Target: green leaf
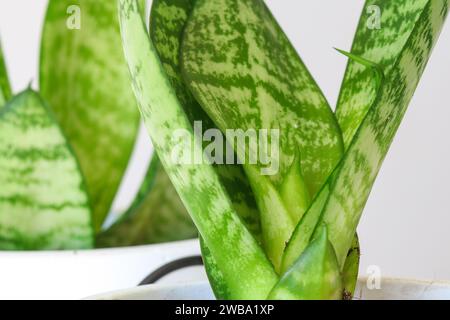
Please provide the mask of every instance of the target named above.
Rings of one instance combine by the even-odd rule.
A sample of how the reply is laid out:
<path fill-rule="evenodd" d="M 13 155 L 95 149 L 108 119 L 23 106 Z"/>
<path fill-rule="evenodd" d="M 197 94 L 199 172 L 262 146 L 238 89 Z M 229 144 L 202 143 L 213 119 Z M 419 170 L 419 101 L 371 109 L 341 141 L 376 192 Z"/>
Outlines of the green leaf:
<path fill-rule="evenodd" d="M 258 178 L 260 171 L 267 167 L 261 164 L 244 166 L 255 193 L 262 217 L 266 218 L 262 225 L 266 249 L 273 263 L 277 268 L 285 245 L 297 221 L 289 222 L 291 216 L 299 217 L 304 213 L 290 213 L 291 205 L 278 201 L 280 190 L 289 175 L 297 154 L 301 154 L 300 161 L 301 174 L 296 174 L 295 178 L 303 177 L 305 182 L 289 183 L 300 190 L 291 190 L 297 199 L 305 195 L 303 184 L 307 186 L 308 194 L 313 198 L 342 156 L 343 146 L 340 130 L 327 102 L 293 47 L 262 0 L 221 0 L 213 1 L 197 0 L 187 25 L 181 54 L 184 79 L 203 108 L 223 132 L 232 129 L 241 131 L 267 129 L 280 131 L 280 142 L 278 146 L 273 136 L 267 143 L 268 149 L 273 151 L 270 156 L 279 169 L 273 176 Z M 241 160 L 258 158 L 258 148 L 250 147 L 236 151 Z M 267 185 L 266 181 L 272 182 L 273 186 L 270 199 L 256 186 Z M 272 236 L 274 229 L 282 231 L 283 235 Z M 310 199 L 298 199 L 298 203 L 309 202 Z M 277 212 L 264 212 L 276 208 Z M 281 210 L 281 204 L 287 208 Z"/>
<path fill-rule="evenodd" d="M 150 20 L 150 35 L 163 66 L 181 104 L 189 119 L 192 124 L 197 121 L 201 121 L 202 127 L 205 132 L 210 129 L 216 128 L 213 122 L 204 111 L 186 86 L 181 75 L 181 69 L 179 57 L 180 53 L 181 42 L 186 24 L 194 5 L 195 0 L 155 0 L 152 4 Z M 247 227 L 258 241 L 261 237 L 261 231 L 259 218 L 259 214 L 253 194 L 241 165 L 226 165 L 216 164 L 214 167 L 227 191 L 232 201 L 237 212 Z M 208 142 L 204 142 L 204 147 L 207 147 Z"/>
<path fill-rule="evenodd" d="M 62 128 L 73 146 L 86 179 L 93 206 L 95 228 L 98 232 L 110 208 L 128 164 L 138 130 L 140 118 L 131 87 L 121 44 L 116 1 L 80 0 L 50 0 L 44 27 L 41 54 L 40 86 L 43 95 L 50 103 Z M 80 29 L 76 29 L 78 21 Z"/>
<path fill-rule="evenodd" d="M 347 300 L 352 299 L 355 291 L 358 277 L 360 260 L 360 246 L 358 237 L 357 235 L 353 238 L 353 242 L 349 251 L 346 258 L 342 273 L 344 288 L 344 294 L 343 298 Z"/>
<path fill-rule="evenodd" d="M 3 55 L 1 44 L 0 45 L 0 109 L 4 106 L 7 101 L 11 98 L 11 90 L 10 86 L 6 67 Z"/>
<path fill-rule="evenodd" d="M 197 235 L 197 231 L 191 219 L 158 159 L 157 156 L 154 156 L 139 194 L 130 209 L 111 227 L 97 236 L 97 247 L 113 247 L 130 246 L 175 241 L 195 238 Z"/>
<path fill-rule="evenodd" d="M 396 58 L 392 59 L 393 64 L 383 68 L 385 75 L 377 96 L 354 137 L 340 165 L 324 190 L 329 193 L 326 200 L 312 206 L 319 210 L 309 210 L 302 220 L 309 221 L 300 223 L 293 236 L 286 251 L 285 260 L 286 265 L 290 265 L 294 260 L 294 251 L 298 254 L 303 247 L 304 238 L 308 238 L 312 233 L 312 227 L 316 219 L 324 223 L 328 226 L 329 238 L 335 249 L 339 263 L 342 268 L 349 249 L 358 223 L 374 182 L 390 146 L 431 54 L 432 49 L 438 38 L 448 12 L 449 2 L 445 0 L 432 0 L 427 2 L 422 9 L 413 29 Z M 383 42 L 379 41 L 371 41 L 370 43 L 378 45 Z M 407 7 L 411 2 L 401 2 Z M 375 49 L 382 51 L 384 47 L 376 47 Z M 302 224 L 307 227 L 302 229 Z"/>
<path fill-rule="evenodd" d="M 316 239 L 311 242 L 291 269 L 285 273 L 269 295 L 268 299 L 275 300 L 337 300 L 342 299 L 343 291 L 343 284 L 340 272 L 340 268 L 332 245 L 328 240 L 326 226 L 321 227 Z"/>
<path fill-rule="evenodd" d="M 403 0 L 392 1 L 386 0 L 368 0 L 364 7 L 353 43 L 351 52 L 352 56 L 358 56 L 380 67 L 385 74 L 389 73 L 411 34 L 428 0 L 417 0 L 413 1 Z M 343 133 L 345 144 L 349 146 L 357 130 L 377 96 L 379 85 L 374 81 L 373 70 L 356 59 L 349 59 L 345 75 L 338 100 L 336 114 Z M 377 29 L 377 19 L 379 19 L 379 29 Z"/>
<path fill-rule="evenodd" d="M 37 93 L 27 90 L 11 100 L 0 112 L 0 246 L 1 250 L 85 249 L 93 246 L 93 232 L 89 202 L 84 183 L 77 161 L 54 117 L 50 110 Z"/>
<path fill-rule="evenodd" d="M 311 238 L 319 220 L 323 209 L 328 199 L 330 191 L 329 183 L 327 183 L 318 194 L 305 214 L 297 225 L 287 245 L 283 255 L 281 271 L 284 273 L 291 267 L 309 245 Z"/>
<path fill-rule="evenodd" d="M 335 180 L 331 186 L 329 199 L 323 211 L 321 220 L 326 223 L 329 228 L 329 237 L 335 249 L 340 265 L 342 266 L 353 239 L 360 217 L 379 171 L 424 70 L 431 54 L 433 47 L 437 40 L 448 12 L 448 0 L 430 0 L 424 7 L 416 24 L 408 39 L 393 65 L 385 70 L 385 80 L 372 107 L 371 107 L 356 134 L 343 160 Z M 405 7 L 412 2 L 404 2 Z"/>
<path fill-rule="evenodd" d="M 157 52 L 149 38 L 145 25 L 141 18 L 137 1 L 133 0 L 119 0 L 119 9 L 123 43 L 132 78 L 133 86 L 148 130 L 153 140 L 154 146 L 169 176 L 216 262 L 232 294 L 232 299 L 263 299 L 269 292 L 278 278 L 267 258 L 251 234 L 240 220 L 220 180 L 213 167 L 207 163 L 186 165 L 179 165 L 171 151 L 178 147 L 180 142 L 172 136 L 175 131 L 182 129 L 188 134 L 190 139 L 194 139 L 193 129 L 180 103 L 159 59 Z M 193 150 L 197 155 L 202 155 L 202 146 L 198 143 L 193 143 Z"/>
<path fill-rule="evenodd" d="M 228 287 L 227 282 L 222 273 L 219 266 L 216 263 L 211 253 L 205 244 L 204 240 L 200 237 L 200 243 L 201 251 L 205 268 L 208 278 L 210 284 L 217 300 L 229 300 L 232 295 L 230 292 L 230 288 Z"/>
<path fill-rule="evenodd" d="M 288 173 L 281 186 L 280 190 L 280 194 L 287 209 L 287 210 L 291 216 L 292 221 L 296 222 L 300 221 L 304 214 L 310 206 L 311 199 L 304 179 L 302 173 L 299 157 L 296 156 Z M 299 192 L 298 196 L 293 196 L 293 191 Z"/>

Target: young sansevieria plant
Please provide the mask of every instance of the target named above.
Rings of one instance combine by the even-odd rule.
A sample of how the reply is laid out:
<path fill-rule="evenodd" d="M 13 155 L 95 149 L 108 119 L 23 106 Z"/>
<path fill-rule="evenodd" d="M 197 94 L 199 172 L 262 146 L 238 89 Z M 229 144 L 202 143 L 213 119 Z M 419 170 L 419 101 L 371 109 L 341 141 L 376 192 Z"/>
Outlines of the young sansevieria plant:
<path fill-rule="evenodd" d="M 3 57 L 0 53 L 0 250 L 87 249 L 95 246 L 106 247 L 133 245 L 194 238 L 197 232 L 155 155 L 136 199 L 119 221 L 106 231 L 101 229 L 128 165 L 140 124 L 140 116 L 129 82 L 129 77 L 121 43 L 117 4 L 113 1 L 81 0 L 49 0 L 43 33 L 40 64 L 40 94 L 29 89 L 12 98 Z"/>
<path fill-rule="evenodd" d="M 436 42 L 449 8 L 449 0 L 367 0 L 350 53 L 339 51 L 350 58 L 335 114 L 263 0 L 153 0 L 149 35 L 136 0 L 118 0 L 123 44 L 132 79 L 133 88 L 148 130 L 160 158 L 173 184 L 199 230 L 206 269 L 218 299 L 338 299 L 351 297 L 358 272 L 359 252 L 356 229 L 373 184 Z M 267 139 L 265 145 L 277 144 L 275 150 L 278 170 L 273 174 L 264 174 L 265 165 L 244 161 L 257 156 L 258 150 L 250 145 L 241 148 L 228 139 L 243 166 L 227 177 L 226 165 L 211 165 L 211 161 L 181 162 L 173 153 L 181 139 L 173 133 L 182 129 L 194 143 L 192 152 L 207 157 L 212 155 L 196 138 L 195 121 L 203 121 L 208 128 L 218 128 L 225 134 L 230 130 L 277 130 L 279 139 Z M 377 5 L 383 11 L 379 23 L 381 29 L 369 27 L 371 16 L 366 16 L 367 7 Z"/>

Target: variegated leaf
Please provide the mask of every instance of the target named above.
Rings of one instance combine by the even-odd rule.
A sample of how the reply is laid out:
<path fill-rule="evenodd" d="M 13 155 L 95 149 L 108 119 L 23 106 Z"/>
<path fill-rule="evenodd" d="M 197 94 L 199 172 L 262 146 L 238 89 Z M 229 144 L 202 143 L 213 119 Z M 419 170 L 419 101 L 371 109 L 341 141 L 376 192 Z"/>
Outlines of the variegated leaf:
<path fill-rule="evenodd" d="M 0 249 L 5 250 L 81 249 L 93 247 L 93 231 L 89 201 L 82 176 L 76 159 L 53 115 L 50 110 L 37 93 L 27 90 L 11 100 L 0 113 Z"/>
<path fill-rule="evenodd" d="M 115 197 L 133 149 L 139 125 L 139 112 L 129 82 L 129 77 L 121 44 L 116 1 L 80 0 L 50 0 L 44 27 L 41 54 L 40 86 L 43 95 L 50 103 L 64 131 L 74 148 L 87 182 L 88 190 L 91 196 L 94 213 L 94 223 L 97 231 L 99 231 Z"/>
<path fill-rule="evenodd" d="M 344 158 L 335 181 L 332 185 L 329 200 L 322 214 L 322 220 L 329 226 L 330 240 L 334 246 L 339 261 L 342 266 L 352 240 L 353 236 L 374 182 L 407 108 L 421 77 L 441 30 L 448 12 L 449 0 L 429 0 L 424 7 L 414 28 L 392 67 L 385 71 L 385 80 L 372 107 L 357 132 Z M 406 6 L 412 2 L 405 2 Z"/>
<path fill-rule="evenodd" d="M 183 82 L 179 57 L 180 53 L 181 43 L 186 23 L 196 0 L 155 0 L 152 4 L 150 20 L 150 35 L 166 72 L 185 111 L 192 125 L 196 121 L 201 121 L 204 132 L 215 127 L 213 122 L 204 111 Z M 216 164 L 215 168 L 221 179 L 234 205 L 236 210 L 247 227 L 258 240 L 261 238 L 261 233 L 258 209 L 251 189 L 241 166 L 233 164 L 229 165 Z M 205 147 L 209 144 L 205 141 L 204 145 Z"/>
<path fill-rule="evenodd" d="M 257 199 L 260 210 L 266 250 L 275 266 L 279 267 L 281 255 L 295 225 L 304 212 L 294 212 L 300 208 L 284 202 L 285 198 L 279 193 L 284 189 L 290 189 L 299 203 L 308 203 L 310 199 L 298 199 L 302 196 L 313 197 L 324 183 L 342 155 L 343 147 L 340 131 L 331 109 L 300 58 L 262 0 L 197 0 L 187 25 L 181 54 L 184 79 L 204 109 L 224 133 L 229 129 L 248 131 L 246 130 L 276 129 L 280 131 L 280 145 L 271 137 L 268 142 L 268 149 L 275 148 L 270 160 L 277 162 L 279 169 L 274 176 L 261 177 L 260 172 L 264 165 L 251 166 L 248 161 L 261 151 L 256 148 L 248 147 L 244 150 L 236 150 L 241 160 L 248 163 L 245 167 Z M 286 179 L 297 165 L 293 161 L 300 161 L 300 172 L 294 180 Z M 268 186 L 267 182 L 273 182 L 273 187 Z M 297 183 L 291 183 L 299 179 L 305 179 Z M 289 188 L 283 187 L 289 181 Z"/>
<path fill-rule="evenodd" d="M 342 299 L 343 289 L 343 284 L 341 276 L 340 269 L 333 247 L 329 241 L 326 227 L 321 227 L 316 239 L 311 242 L 291 269 L 283 275 L 279 282 L 273 289 L 268 298 L 274 300 L 338 300 Z"/>
<path fill-rule="evenodd" d="M 171 152 L 179 143 L 173 136 L 174 131 L 182 129 L 189 133 L 189 138 L 194 139 L 193 129 L 180 103 L 160 61 L 156 50 L 151 42 L 139 12 L 137 0 L 119 0 L 119 7 L 122 35 L 125 52 L 132 78 L 133 85 L 146 125 L 162 163 L 182 200 L 192 217 L 214 259 L 221 268 L 221 272 L 232 294 L 232 298 L 261 299 L 265 297 L 276 282 L 278 278 L 267 258 L 251 234 L 240 220 L 217 174 L 212 166 L 206 163 L 187 165 L 179 165 Z M 193 152 L 202 155 L 202 146 L 198 143 L 193 143 Z"/>
<path fill-rule="evenodd" d="M 312 235 L 318 220 L 325 223 L 329 229 L 329 237 L 335 249 L 339 263 L 343 267 L 346 255 L 351 245 L 353 235 L 374 182 L 407 108 L 430 56 L 432 49 L 438 38 L 448 12 L 449 4 L 448 0 L 429 0 L 423 6 L 419 16 L 407 39 L 390 66 L 380 66 L 385 75 L 374 101 L 357 131 L 345 155 L 341 164 L 323 192 L 326 199 L 312 207 L 319 209 L 309 211 L 304 217 L 288 246 L 285 256 L 285 265 L 292 265 L 295 260 L 295 253 L 301 253 L 304 249 L 304 238 Z M 414 2 L 402 1 L 404 6 L 415 6 Z M 378 42 L 374 40 L 370 42 L 375 46 Z M 366 7 L 372 3 L 368 0 Z M 391 36 L 396 37 L 394 31 Z"/>
<path fill-rule="evenodd" d="M 363 58 L 376 64 L 387 74 L 394 65 L 412 32 L 428 0 L 398 0 L 394 1 L 386 0 L 369 0 L 364 6 L 351 51 L 355 55 Z M 339 123 L 342 129 L 346 147 L 350 144 L 357 130 L 375 99 L 377 95 L 379 86 L 375 80 L 373 70 L 350 58 L 341 89 L 336 112 Z"/>

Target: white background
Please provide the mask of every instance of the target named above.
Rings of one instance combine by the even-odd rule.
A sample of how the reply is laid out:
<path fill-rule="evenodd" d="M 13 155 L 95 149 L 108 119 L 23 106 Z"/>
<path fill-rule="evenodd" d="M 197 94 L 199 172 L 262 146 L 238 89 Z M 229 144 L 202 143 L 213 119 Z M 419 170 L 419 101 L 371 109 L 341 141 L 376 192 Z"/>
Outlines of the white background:
<path fill-rule="evenodd" d="M 385 163 L 366 208 L 359 230 L 362 248 L 362 258 L 361 275 L 366 274 L 367 266 L 376 265 L 380 267 L 382 275 L 426 279 L 450 279 L 450 209 L 448 203 L 450 199 L 450 141 L 450 22 L 445 29 Z M 344 1 L 326 0 L 269 0 L 268 4 L 294 44 L 332 105 L 335 105 L 347 59 L 333 51 L 332 46 L 349 50 L 362 6 L 363 0 Z M 22 90 L 33 80 L 37 79 L 40 34 L 47 0 L 0 0 L 0 33 L 14 91 Z M 148 155 L 147 146 L 148 140 L 144 135 L 137 153 L 138 164 L 134 163 L 120 198 L 116 203 L 116 209 L 125 207 L 137 185 Z"/>

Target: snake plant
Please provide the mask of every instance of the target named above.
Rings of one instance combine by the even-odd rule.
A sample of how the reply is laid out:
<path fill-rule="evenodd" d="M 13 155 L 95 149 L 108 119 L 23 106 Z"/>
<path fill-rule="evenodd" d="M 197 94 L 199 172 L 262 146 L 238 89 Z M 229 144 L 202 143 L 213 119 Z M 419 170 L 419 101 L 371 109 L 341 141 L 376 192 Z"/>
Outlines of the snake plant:
<path fill-rule="evenodd" d="M 423 72 L 444 23 L 449 7 L 449 0 L 367 0 L 359 23 L 351 52 L 337 50 L 349 58 L 336 112 L 330 107 L 316 83 L 263 0 L 153 0 L 149 33 L 141 16 L 138 0 L 118 0 L 123 45 L 131 76 L 133 89 L 150 136 L 167 173 L 199 231 L 206 270 L 217 299 L 339 299 L 352 297 L 358 272 L 359 250 L 356 229 L 373 184 Z M 234 148 L 240 166 L 231 180 L 223 173 L 225 165 L 205 161 L 181 163 L 173 153 L 181 141 L 173 133 L 183 129 L 189 140 L 194 141 L 192 152 L 208 158 L 207 147 L 199 141 L 195 126 L 198 121 L 204 122 L 208 128 L 219 128 Z M 279 138 L 264 141 L 274 153 L 278 170 L 273 174 L 265 174 L 266 164 L 245 161 L 257 157 L 258 149 L 250 146 L 237 147 L 226 133 L 230 130 L 278 130 Z M 370 28 L 369 5 L 381 8 L 380 28 Z"/>
<path fill-rule="evenodd" d="M 105 230 L 101 228 L 110 209 L 128 165 L 140 125 L 140 115 L 129 82 L 129 77 L 121 43 L 117 6 L 114 1 L 80 0 L 50 0 L 43 29 L 40 65 L 40 94 L 30 89 L 12 97 L 3 56 L 0 52 L 0 250 L 86 249 L 90 248 L 135 245 L 193 238 L 198 233 L 155 155 L 136 198 L 130 207 L 113 226 Z"/>

